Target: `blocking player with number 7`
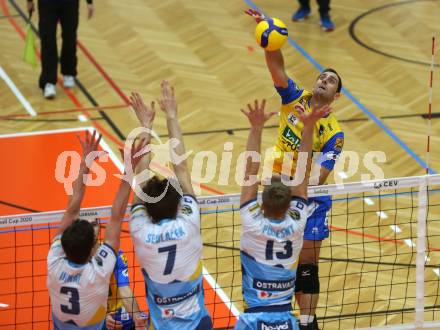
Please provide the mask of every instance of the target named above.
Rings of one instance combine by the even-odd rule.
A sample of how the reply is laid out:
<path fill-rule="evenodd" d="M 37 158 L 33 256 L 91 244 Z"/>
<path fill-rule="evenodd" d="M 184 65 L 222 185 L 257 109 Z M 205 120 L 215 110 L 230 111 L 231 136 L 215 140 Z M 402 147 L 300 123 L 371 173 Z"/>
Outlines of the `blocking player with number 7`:
<path fill-rule="evenodd" d="M 173 168 L 177 180 L 173 178 L 167 178 L 161 179 L 155 176 L 147 180 L 142 189 L 143 201 L 139 196 L 134 197 L 130 227 L 131 235 L 135 249 L 135 253 L 141 266 L 147 289 L 146 293 L 153 330 L 208 330 L 212 328 L 212 322 L 204 303 L 201 256 L 202 250 L 202 241 L 200 231 L 200 213 L 191 183 L 191 178 L 185 160 L 178 162 L 173 162 Z M 177 117 L 177 106 L 173 88 L 165 80 L 162 84 L 162 96 L 158 103 L 165 113 L 168 131 L 170 139 L 176 139 L 180 141 L 174 150 L 176 157 L 184 155 L 185 151 L 181 132 Z M 131 106 L 135 111 L 141 125 L 151 131 L 148 118 L 154 117 L 155 113 L 153 101 L 148 107 L 138 93 L 133 93 L 131 99 Z M 149 169 L 150 157 L 146 153 L 136 169 L 136 174 L 140 175 Z M 181 188 L 180 192 L 175 187 Z"/>

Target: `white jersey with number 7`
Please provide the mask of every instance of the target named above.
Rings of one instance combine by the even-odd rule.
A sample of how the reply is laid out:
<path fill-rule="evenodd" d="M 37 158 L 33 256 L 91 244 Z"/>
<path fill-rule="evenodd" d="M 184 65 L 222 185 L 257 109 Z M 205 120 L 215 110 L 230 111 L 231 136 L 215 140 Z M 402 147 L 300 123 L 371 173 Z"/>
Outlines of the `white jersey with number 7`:
<path fill-rule="evenodd" d="M 148 291 L 147 296 L 151 318 L 154 329 L 178 329 L 182 330 L 189 329 L 196 329 L 200 326 L 200 321 L 209 318 L 207 311 L 204 305 L 201 258 L 202 250 L 202 241 L 200 231 L 200 214 L 196 198 L 190 195 L 184 195 L 181 199 L 176 218 L 172 219 L 163 219 L 154 224 L 147 213 L 146 207 L 142 204 L 132 206 L 132 216 L 130 224 L 130 231 L 134 243 L 136 256 L 141 266 Z"/>

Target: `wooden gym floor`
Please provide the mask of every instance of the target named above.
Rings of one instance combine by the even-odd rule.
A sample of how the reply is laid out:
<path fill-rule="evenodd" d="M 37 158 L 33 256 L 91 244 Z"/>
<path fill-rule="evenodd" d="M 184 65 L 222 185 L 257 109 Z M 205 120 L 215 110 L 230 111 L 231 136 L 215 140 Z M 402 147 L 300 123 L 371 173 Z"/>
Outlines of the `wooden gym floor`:
<path fill-rule="evenodd" d="M 266 68 L 262 51 L 256 46 L 253 35 L 254 23 L 243 12 L 251 2 L 235 0 L 209 1 L 156 0 L 100 1 L 95 4 L 95 17 L 87 22 L 83 1 L 79 34 L 79 85 L 74 91 L 65 91 L 59 86 L 56 101 L 45 100 L 37 86 L 39 68 L 35 69 L 22 61 L 26 22 L 20 14 L 25 11 L 24 2 L 0 0 L 0 63 L 3 77 L 9 77 L 9 86 L 4 79 L 0 80 L 0 134 L 68 129 L 93 126 L 104 134 L 104 140 L 114 152 L 137 123 L 133 114 L 126 106 L 130 90 L 140 91 L 148 101 L 158 97 L 160 80 L 168 79 L 176 86 L 181 122 L 187 149 L 196 151 L 213 150 L 220 158 L 225 141 L 234 142 L 233 159 L 244 149 L 248 124 L 238 109 L 257 98 L 267 98 L 269 109 L 279 109 L 279 99 L 274 90 Z M 332 17 L 336 25 L 335 32 L 325 33 L 319 28 L 316 1 L 311 0 L 313 15 L 302 23 L 291 23 L 290 16 L 297 6 L 295 1 L 255 0 L 255 4 L 271 16 L 280 18 L 287 23 L 292 41 L 283 48 L 288 73 L 301 85 L 310 89 L 321 67 L 334 67 L 342 77 L 345 89 L 343 96 L 333 107 L 345 133 L 344 150 L 357 152 L 361 161 L 359 170 L 345 181 L 359 181 L 362 174 L 370 173 L 361 163 L 365 153 L 374 150 L 384 151 L 387 161 L 381 165 L 386 178 L 424 174 L 427 124 L 428 82 L 432 35 L 437 38 L 437 53 L 440 45 L 440 0 L 391 1 L 375 0 L 364 1 L 342 0 L 332 2 Z M 440 62 L 437 56 L 433 98 L 432 145 L 430 167 L 435 171 L 440 170 L 440 123 L 437 109 L 440 102 L 438 67 Z M 8 185 L 1 185 L 2 215 L 27 212 L 23 209 L 8 206 L 4 203 L 47 211 L 51 207 L 37 207 L 31 197 L 24 199 L 22 193 L 11 193 Z M 218 184 L 218 170 L 214 180 L 202 186 L 203 195 L 238 192 L 233 170 L 227 185 Z M 277 119 L 273 119 L 264 132 L 263 147 L 270 147 L 275 140 Z M 10 87 L 11 81 L 38 115 L 30 117 Z M 323 257 L 332 256 L 331 245 L 347 241 L 345 233 L 334 232 Z M 164 117 L 158 112 L 154 129 L 162 137 L 167 137 Z M 333 218 L 334 227 L 361 224 L 354 215 L 349 222 Z M 347 263 L 327 263 L 333 273 L 346 272 Z M 440 264 L 436 245 L 430 255 L 432 265 Z M 359 292 L 346 293 L 345 299 L 358 301 Z M 374 324 L 383 324 L 387 318 L 379 314 Z M 411 237 L 411 225 L 401 237 Z M 325 297 L 321 297 L 321 304 L 333 305 Z M 330 323 L 325 329 L 342 327 L 336 323 Z M 367 304 L 358 308 L 368 311 L 372 308 Z M 239 291 L 237 285 L 237 293 L 227 292 L 234 300 Z M 38 176 L 38 168 L 27 168 Z M 382 232 L 379 236 L 389 236 L 395 233 Z M 395 277 L 402 278 L 409 275 L 395 273 Z M 406 219 L 404 214 L 390 218 Z M 36 27 L 38 20 L 35 16 L 32 20 Z M 401 263 L 412 261 L 402 257 Z M 368 326 L 360 321 L 356 326 Z M 40 144 L 36 150 L 45 150 Z M 403 205 L 409 201 L 402 197 Z M 21 190 L 30 189 L 24 185 Z M 432 293 L 439 289 L 434 286 Z"/>

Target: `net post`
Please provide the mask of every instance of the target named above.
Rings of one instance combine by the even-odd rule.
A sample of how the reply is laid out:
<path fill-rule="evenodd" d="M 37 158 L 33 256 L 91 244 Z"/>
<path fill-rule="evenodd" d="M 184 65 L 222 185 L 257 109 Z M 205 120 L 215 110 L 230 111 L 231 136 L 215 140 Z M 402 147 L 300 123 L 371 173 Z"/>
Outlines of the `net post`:
<path fill-rule="evenodd" d="M 424 323 L 424 289 L 425 269 L 426 243 L 426 231 L 427 209 L 428 202 L 427 199 L 428 175 L 420 177 L 419 185 L 418 198 L 417 232 L 417 240 L 416 247 L 417 251 L 416 258 L 416 292 L 415 315 L 415 329 L 423 329 Z"/>

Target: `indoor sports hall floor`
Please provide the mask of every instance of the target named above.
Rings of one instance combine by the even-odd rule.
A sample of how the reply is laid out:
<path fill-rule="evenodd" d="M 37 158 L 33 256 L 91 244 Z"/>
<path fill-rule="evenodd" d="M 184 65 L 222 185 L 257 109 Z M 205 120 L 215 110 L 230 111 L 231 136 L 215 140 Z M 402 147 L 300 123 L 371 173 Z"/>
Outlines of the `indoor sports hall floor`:
<path fill-rule="evenodd" d="M 256 98 L 267 98 L 269 109 L 278 110 L 279 102 L 266 68 L 262 51 L 256 46 L 253 35 L 254 23 L 242 12 L 250 6 L 257 6 L 271 16 L 280 18 L 287 23 L 291 39 L 283 48 L 288 73 L 301 85 L 311 87 L 321 68 L 331 66 L 341 74 L 345 88 L 342 96 L 333 107 L 345 133 L 344 150 L 357 152 L 360 160 L 359 170 L 345 181 L 359 181 L 362 174 L 370 173 L 363 164 L 364 155 L 371 150 L 384 151 L 387 159 L 381 166 L 387 178 L 424 174 L 427 125 L 428 82 L 432 35 L 437 38 L 436 51 L 440 54 L 440 0 L 374 0 L 364 1 L 346 0 L 332 1 L 332 15 L 337 29 L 331 33 L 324 33 L 319 27 L 315 1 L 311 0 L 313 13 L 307 21 L 295 24 L 289 20 L 297 5 L 294 0 L 186 0 L 107 0 L 95 1 L 96 16 L 88 22 L 85 17 L 85 2 L 82 3 L 78 50 L 79 67 L 78 86 L 72 92 L 58 87 L 58 97 L 53 101 L 46 101 L 37 87 L 39 68 L 33 68 L 22 60 L 26 24 L 25 1 L 0 0 L 0 150 L 2 154 L 0 165 L 0 215 L 62 210 L 66 202 L 63 185 L 55 180 L 56 159 L 63 150 L 80 150 L 75 135 L 86 128 L 93 127 L 103 134 L 103 148 L 111 152 L 110 160 L 102 165 L 109 174 L 104 186 L 88 188 L 84 206 L 109 206 L 117 188 L 118 156 L 117 149 L 138 122 L 127 106 L 129 91 L 140 91 L 147 100 L 157 99 L 161 79 L 169 79 L 175 86 L 179 104 L 180 120 L 188 151 L 213 150 L 220 158 L 225 142 L 233 142 L 233 160 L 244 148 L 249 126 L 239 109 Z M 323 252 L 323 272 L 347 274 L 371 271 L 371 283 L 391 277 L 398 282 L 410 276 L 414 269 L 394 269 L 391 275 L 374 262 L 359 271 L 357 264 L 346 260 L 371 257 L 370 261 L 395 264 L 414 263 L 411 244 L 404 240 L 415 238 L 413 194 L 407 194 L 368 206 L 361 198 L 352 201 L 343 196 L 333 211 L 333 233 Z M 49 312 L 45 284 L 44 262 L 51 230 L 43 229 L 19 232 L 1 232 L 0 240 L 0 329 L 29 329 L 29 323 L 22 326 L 4 326 L 13 320 L 34 321 L 33 329 L 46 329 Z M 211 291 L 211 299 L 216 301 L 217 328 L 225 327 L 236 319 L 228 308 L 228 298 L 242 311 L 240 283 L 238 255 L 239 220 L 236 212 L 206 214 L 205 240 L 207 244 L 224 245 L 228 248 L 205 246 L 206 268 L 212 274 L 219 274 L 216 279 L 226 296 L 218 297 Z M 343 314 L 367 313 L 381 303 L 349 305 L 370 292 L 343 291 L 347 281 L 359 280 L 358 275 L 324 280 L 334 290 L 320 298 L 329 319 L 341 312 L 340 299 L 344 300 Z M 429 165 L 433 172 L 440 171 L 440 131 L 439 54 L 434 79 L 431 156 Z M 429 280 L 437 284 L 440 276 L 434 271 L 440 264 L 437 221 L 440 214 L 438 195 L 432 193 L 431 234 L 434 239 L 430 241 Z M 235 167 L 227 184 L 220 184 L 217 177 L 201 186 L 203 196 L 240 192 L 234 180 Z M 377 294 L 396 298 L 385 308 L 392 309 L 405 308 L 401 292 L 412 289 L 392 284 L 376 288 Z M 263 147 L 270 147 L 275 140 L 277 119 L 272 119 L 264 130 Z M 158 112 L 154 130 L 166 140 L 165 118 Z M 364 242 L 380 242 L 383 237 L 394 237 L 395 243 L 368 244 Z M 383 314 L 374 315 L 377 325 L 389 321 Z M 427 295 L 438 297 L 439 287 L 433 284 Z M 389 225 L 398 223 L 403 230 L 400 234 L 392 231 Z M 136 294 L 142 294 L 141 278 L 137 277 Z M 339 329 L 339 323 L 332 322 L 324 329 Z M 127 236 L 122 244 L 131 252 L 131 244 Z M 340 261 L 326 262 L 337 254 L 342 255 Z M 377 211 L 398 209 L 387 213 L 387 220 Z M 216 221 L 221 230 L 210 228 L 210 221 Z M 439 307 L 440 302 L 433 298 L 427 304 Z M 356 326 L 367 326 L 369 321 L 360 319 Z M 438 309 L 428 316 L 440 319 Z M 375 260 L 379 253 L 388 257 Z M 37 27 L 37 16 L 31 22 Z"/>

